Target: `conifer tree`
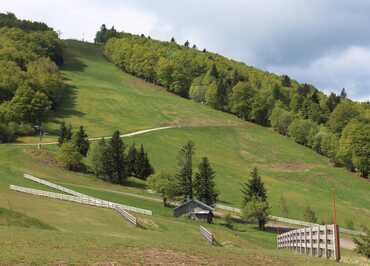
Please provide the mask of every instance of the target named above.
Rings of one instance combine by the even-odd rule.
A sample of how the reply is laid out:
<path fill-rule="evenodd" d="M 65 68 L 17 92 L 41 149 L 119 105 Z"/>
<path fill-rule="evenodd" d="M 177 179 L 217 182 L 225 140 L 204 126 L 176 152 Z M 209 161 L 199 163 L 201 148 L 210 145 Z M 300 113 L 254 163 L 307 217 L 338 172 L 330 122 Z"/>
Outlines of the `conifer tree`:
<path fill-rule="evenodd" d="M 88 135 L 86 134 L 83 126 L 80 126 L 79 131 L 75 133 L 75 134 L 73 138 L 73 144 L 76 149 L 79 153 L 85 157 L 87 155 L 90 145 L 88 138 Z"/>
<path fill-rule="evenodd" d="M 188 199 L 193 199 L 193 187 L 192 180 L 193 176 L 192 171 L 192 160 L 194 153 L 195 148 L 193 143 L 194 142 L 190 141 L 182 147 L 178 155 L 178 170 L 176 176 L 176 177 L 178 181 L 180 193 L 183 197 L 184 202 Z"/>
<path fill-rule="evenodd" d="M 218 194 L 215 190 L 215 184 L 214 180 L 215 176 L 215 173 L 211 167 L 211 166 L 207 157 L 203 157 L 205 158 L 202 158 L 200 165 L 199 163 L 198 171 L 195 176 L 194 185 L 194 192 L 197 198 L 198 199 L 206 204 L 211 206 L 215 204 L 217 200 Z"/>
<path fill-rule="evenodd" d="M 184 44 L 185 47 L 188 48 L 190 44 L 191 43 L 187 40 Z"/>
<path fill-rule="evenodd" d="M 136 166 L 137 154 L 137 150 L 134 142 L 130 147 L 128 151 L 127 158 L 127 171 L 128 175 L 136 176 Z"/>
<path fill-rule="evenodd" d="M 63 121 L 60 126 L 58 141 L 58 145 L 61 146 L 65 141 L 66 140 L 67 128 L 64 121 Z"/>
<path fill-rule="evenodd" d="M 149 161 L 148 155 L 147 154 L 144 149 L 144 147 L 142 144 L 138 153 L 137 151 L 137 154 L 135 162 L 135 176 L 141 179 L 145 179 L 149 176 L 154 173 L 154 170 Z"/>
<path fill-rule="evenodd" d="M 106 151 L 110 154 L 106 154 L 106 156 L 107 166 L 110 167 L 109 174 L 110 180 L 114 183 L 123 184 L 123 183 L 127 177 L 127 168 L 125 156 L 124 154 L 126 147 L 121 138 L 120 137 L 120 133 L 117 129 L 117 131 L 115 131 L 110 141 L 109 146 L 110 146 L 108 150 Z"/>
<path fill-rule="evenodd" d="M 242 189 L 243 197 L 243 205 L 245 205 L 250 201 L 253 199 L 257 199 L 261 201 L 266 201 L 267 199 L 266 191 L 264 187 L 264 183 L 261 181 L 261 177 L 259 176 L 257 168 L 255 166 L 251 172 L 250 174 L 251 178 L 248 182 L 244 184 Z"/>
<path fill-rule="evenodd" d="M 73 125 L 69 124 L 66 130 L 65 137 L 65 141 L 71 141 L 72 139 L 73 133 L 72 126 Z"/>

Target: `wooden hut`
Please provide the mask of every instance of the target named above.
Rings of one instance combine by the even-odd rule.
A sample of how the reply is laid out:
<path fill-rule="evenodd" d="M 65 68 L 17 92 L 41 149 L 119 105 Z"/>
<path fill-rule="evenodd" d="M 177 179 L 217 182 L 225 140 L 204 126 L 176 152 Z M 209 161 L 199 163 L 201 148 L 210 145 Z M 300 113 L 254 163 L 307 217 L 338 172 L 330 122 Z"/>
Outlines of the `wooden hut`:
<path fill-rule="evenodd" d="M 210 223 L 212 222 L 214 209 L 206 204 L 200 201 L 195 199 L 191 199 L 175 208 L 173 211 L 174 216 L 176 217 L 183 216 L 187 216 L 195 220 L 205 220 Z"/>

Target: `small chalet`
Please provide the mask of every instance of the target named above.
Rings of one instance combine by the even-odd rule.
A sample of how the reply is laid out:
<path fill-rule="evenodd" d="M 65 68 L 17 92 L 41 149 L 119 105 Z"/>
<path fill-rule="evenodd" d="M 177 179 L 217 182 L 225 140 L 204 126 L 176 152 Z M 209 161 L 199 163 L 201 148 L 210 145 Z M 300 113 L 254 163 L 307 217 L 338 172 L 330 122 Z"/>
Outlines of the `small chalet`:
<path fill-rule="evenodd" d="M 213 215 L 214 208 L 200 201 L 195 199 L 191 199 L 175 208 L 173 212 L 174 216 L 176 217 L 183 216 L 187 216 L 195 220 L 205 220 L 209 223 L 212 223 Z"/>

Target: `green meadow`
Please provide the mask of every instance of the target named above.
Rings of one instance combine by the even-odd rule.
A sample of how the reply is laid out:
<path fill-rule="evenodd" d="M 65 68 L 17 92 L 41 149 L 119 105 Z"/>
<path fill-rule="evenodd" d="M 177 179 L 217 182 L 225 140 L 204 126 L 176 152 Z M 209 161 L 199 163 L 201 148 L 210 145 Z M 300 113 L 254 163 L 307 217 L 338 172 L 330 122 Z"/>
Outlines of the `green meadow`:
<path fill-rule="evenodd" d="M 156 171 L 176 172 L 176 153 L 186 141 L 191 140 L 196 144 L 195 167 L 203 156 L 208 156 L 217 175 L 216 181 L 221 203 L 239 208 L 241 201 L 240 184 L 248 180 L 250 170 L 257 166 L 267 189 L 273 215 L 281 215 L 280 200 L 282 194 L 287 202 L 290 218 L 302 219 L 304 208 L 309 205 L 317 214 L 319 221 L 330 222 L 332 189 L 336 188 L 337 202 L 337 218 L 340 225 L 345 227 L 348 220 L 352 220 L 356 229 L 370 221 L 370 197 L 369 182 L 343 169 L 331 166 L 327 159 L 266 128 L 242 121 L 233 116 L 171 94 L 160 87 L 149 84 L 122 72 L 103 57 L 97 45 L 67 40 L 67 60 L 62 70 L 68 86 L 62 106 L 53 120 L 47 124 L 49 134 L 43 141 L 55 140 L 58 128 L 62 119 L 76 128 L 83 124 L 90 137 L 109 136 L 117 128 L 123 133 L 169 125 L 177 127 L 123 139 L 126 143 L 144 144 Z M 218 264 L 241 265 L 290 265 L 335 264 L 330 261 L 302 256 L 286 251 L 277 251 L 275 245 L 275 234 L 270 232 L 259 232 L 254 225 L 236 225 L 234 230 L 228 229 L 220 219 L 209 227 L 215 234 L 220 246 L 212 248 L 201 238 L 198 231 L 199 223 L 173 218 L 170 208 L 163 208 L 161 202 L 130 196 L 126 193 L 133 193 L 148 197 L 158 197 L 147 192 L 145 182 L 131 178 L 125 186 L 112 185 L 97 179 L 92 175 L 70 172 L 59 167 L 55 161 L 56 146 L 44 146 L 40 152 L 33 146 L 0 145 L 0 263 L 11 264 L 42 265 L 60 263 L 82 265 L 97 263 L 146 264 L 150 263 L 167 265 L 173 262 L 212 265 Z M 95 197 L 153 210 L 153 217 L 138 217 L 143 228 L 132 228 L 117 214 L 110 210 L 47 199 L 10 191 L 9 184 L 20 185 L 40 189 L 49 189 L 22 178 L 23 173 L 30 173 Z M 25 143 L 36 143 L 38 138 L 29 137 L 19 139 Z"/>

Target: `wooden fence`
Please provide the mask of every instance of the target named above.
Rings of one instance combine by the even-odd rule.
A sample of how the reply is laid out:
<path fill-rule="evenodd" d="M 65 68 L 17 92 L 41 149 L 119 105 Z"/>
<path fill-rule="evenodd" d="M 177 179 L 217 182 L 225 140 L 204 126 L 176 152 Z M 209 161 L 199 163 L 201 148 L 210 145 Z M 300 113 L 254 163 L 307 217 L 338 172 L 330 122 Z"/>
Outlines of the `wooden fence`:
<path fill-rule="evenodd" d="M 215 239 L 213 234 L 208 230 L 204 227 L 200 225 L 200 233 L 211 245 L 215 244 Z"/>
<path fill-rule="evenodd" d="M 117 211 L 121 216 L 127 220 L 130 224 L 137 225 L 137 219 L 122 208 L 120 205 L 109 202 L 96 199 L 89 197 L 79 197 L 71 195 L 68 195 L 60 193 L 51 192 L 40 190 L 23 187 L 20 186 L 10 185 L 10 189 L 16 191 L 30 194 L 34 195 L 47 197 L 55 199 L 63 200 L 88 205 L 113 209 Z"/>
<path fill-rule="evenodd" d="M 338 225 L 333 224 L 331 225 L 321 225 L 305 228 L 294 230 L 281 234 L 277 236 L 277 247 L 280 249 L 288 249 L 304 254 L 320 257 L 333 258 L 337 261 L 341 260 L 340 259 L 340 247 L 339 230 Z"/>
<path fill-rule="evenodd" d="M 118 205 L 123 209 L 127 211 L 131 211 L 137 213 L 147 215 L 152 215 L 152 211 L 131 206 L 115 203 L 95 198 L 75 191 L 64 187 L 53 183 L 33 176 L 28 174 L 24 174 L 25 178 L 33 181 L 47 186 L 58 190 L 72 195 L 78 197 L 85 198 L 89 198 L 95 200 L 101 201 L 102 202 L 106 205 Z"/>

